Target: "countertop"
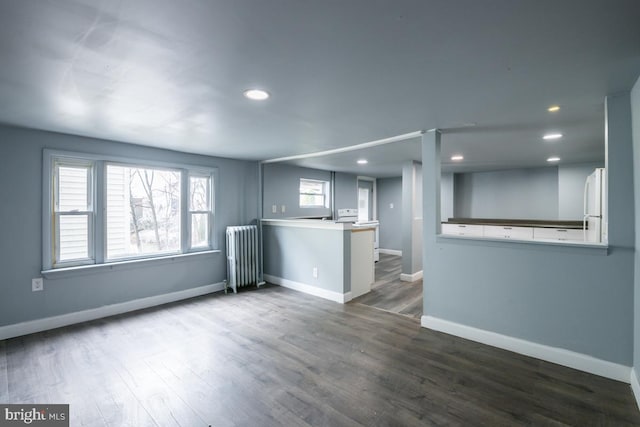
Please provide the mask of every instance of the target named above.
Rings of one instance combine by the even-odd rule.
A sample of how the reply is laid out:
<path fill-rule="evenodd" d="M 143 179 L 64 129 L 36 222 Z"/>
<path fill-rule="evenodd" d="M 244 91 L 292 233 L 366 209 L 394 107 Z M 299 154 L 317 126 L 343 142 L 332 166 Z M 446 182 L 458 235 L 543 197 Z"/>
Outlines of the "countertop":
<path fill-rule="evenodd" d="M 499 219 L 477 218 L 449 218 L 448 221 L 443 221 L 444 224 L 461 224 L 490 225 L 501 226 L 524 227 L 550 228 L 583 229 L 583 222 L 579 220 L 542 220 L 520 219 Z"/>

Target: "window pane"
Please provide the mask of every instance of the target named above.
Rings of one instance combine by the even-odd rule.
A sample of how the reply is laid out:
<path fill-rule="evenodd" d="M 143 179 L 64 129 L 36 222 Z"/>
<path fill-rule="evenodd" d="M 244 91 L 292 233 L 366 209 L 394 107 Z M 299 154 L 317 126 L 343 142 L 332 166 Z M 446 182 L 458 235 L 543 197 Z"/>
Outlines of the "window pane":
<path fill-rule="evenodd" d="M 189 209 L 192 211 L 205 211 L 209 210 L 209 190 L 208 192 L 209 184 L 209 177 L 196 177 L 192 176 L 190 179 L 190 205 Z"/>
<path fill-rule="evenodd" d="M 329 195 L 329 182 L 323 181 L 311 180 L 302 178 L 300 181 L 300 207 L 314 207 L 321 208 L 328 207 L 327 203 Z"/>
<path fill-rule="evenodd" d="M 324 182 L 317 181 L 313 181 L 301 179 L 300 182 L 300 193 L 311 194 L 323 194 L 324 190 Z"/>
<path fill-rule="evenodd" d="M 180 250 L 180 171 L 112 165 L 107 165 L 106 171 L 107 189 L 107 258 L 113 258 L 167 252 L 176 252 Z"/>
<path fill-rule="evenodd" d="M 300 206 L 311 206 L 324 207 L 325 205 L 324 200 L 324 196 L 322 195 L 313 195 L 301 194 L 300 197 Z"/>
<path fill-rule="evenodd" d="M 86 167 L 78 167 L 60 166 L 58 169 L 58 210 L 62 212 L 77 211 L 88 211 L 88 175 L 89 169 Z"/>
<path fill-rule="evenodd" d="M 88 248 L 88 215 L 59 215 L 59 230 L 60 234 L 58 262 L 81 259 L 85 259 L 89 257 Z"/>
<path fill-rule="evenodd" d="M 208 240 L 208 224 L 209 214 L 191 214 L 191 247 L 200 247 L 209 245 Z"/>

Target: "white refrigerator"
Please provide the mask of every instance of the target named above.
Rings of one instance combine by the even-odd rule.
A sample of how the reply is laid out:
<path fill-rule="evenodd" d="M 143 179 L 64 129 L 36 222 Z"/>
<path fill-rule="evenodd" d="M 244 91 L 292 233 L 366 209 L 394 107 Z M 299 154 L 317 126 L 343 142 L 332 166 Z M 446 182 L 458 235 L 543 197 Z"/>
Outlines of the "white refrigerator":
<path fill-rule="evenodd" d="M 583 229 L 585 242 L 596 243 L 607 243 L 607 218 L 606 205 L 607 201 L 606 192 L 606 174 L 604 168 L 598 168 L 586 178 L 584 189 L 584 206 Z"/>

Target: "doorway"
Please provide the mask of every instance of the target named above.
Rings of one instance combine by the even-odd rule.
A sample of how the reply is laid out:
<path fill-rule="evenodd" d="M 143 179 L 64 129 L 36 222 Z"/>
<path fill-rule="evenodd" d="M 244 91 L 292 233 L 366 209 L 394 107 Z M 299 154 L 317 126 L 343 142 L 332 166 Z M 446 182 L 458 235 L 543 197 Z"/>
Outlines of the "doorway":
<path fill-rule="evenodd" d="M 363 222 L 372 221 L 376 219 L 374 199 L 374 190 L 375 178 L 362 177 L 358 177 L 357 181 L 358 189 L 358 221 Z"/>

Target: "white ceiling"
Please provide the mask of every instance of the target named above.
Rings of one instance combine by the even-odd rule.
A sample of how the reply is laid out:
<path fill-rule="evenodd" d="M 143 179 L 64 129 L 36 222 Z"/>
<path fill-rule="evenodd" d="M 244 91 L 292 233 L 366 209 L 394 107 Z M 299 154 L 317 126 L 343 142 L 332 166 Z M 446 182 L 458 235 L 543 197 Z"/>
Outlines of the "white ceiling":
<path fill-rule="evenodd" d="M 640 72 L 640 0 L 450 0 L 310 0 L 184 0 L 103 0 L 0 0 L 0 123 L 36 128 L 217 156 L 259 160 L 332 149 L 426 129 L 444 128 L 443 154 L 464 153 L 465 166 L 443 166 L 452 170 L 501 168 L 543 165 L 548 155 L 557 154 L 568 162 L 589 161 L 603 158 L 603 100 L 606 95 L 630 89 Z M 266 88 L 273 96 L 261 104 L 242 98 L 243 90 L 253 87 Z M 324 163 L 327 168 L 361 173 L 346 155 Z M 395 162 L 412 158 L 416 143 L 394 144 Z M 554 129 L 566 134 L 559 143 L 542 142 L 542 133 Z M 553 116 L 545 110 L 550 104 L 561 104 L 562 110 Z M 380 158 L 392 158 L 380 148 Z"/>

